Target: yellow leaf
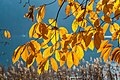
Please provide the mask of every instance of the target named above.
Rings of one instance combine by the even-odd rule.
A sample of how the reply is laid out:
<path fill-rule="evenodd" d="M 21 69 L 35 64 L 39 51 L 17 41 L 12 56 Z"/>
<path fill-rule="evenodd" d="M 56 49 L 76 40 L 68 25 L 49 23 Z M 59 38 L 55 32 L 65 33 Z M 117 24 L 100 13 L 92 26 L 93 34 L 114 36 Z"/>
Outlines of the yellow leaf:
<path fill-rule="evenodd" d="M 12 55 L 12 59 L 13 65 L 17 60 L 18 62 L 18 58 L 19 59 L 21 54 L 22 54 L 24 47 L 25 46 L 18 46 L 15 50 L 13 56 Z"/>
<path fill-rule="evenodd" d="M 91 41 L 88 47 L 90 48 L 88 49 L 94 50 L 94 41 L 92 39 Z"/>
<path fill-rule="evenodd" d="M 76 54 L 79 60 L 80 60 L 84 57 L 84 53 L 83 49 L 79 46 L 77 46 Z"/>
<path fill-rule="evenodd" d="M 51 26 L 56 27 L 57 27 L 57 25 L 56 20 L 52 18 L 53 19 L 49 19 L 48 21 Z"/>
<path fill-rule="evenodd" d="M 47 60 L 47 61 L 44 68 L 45 71 L 48 71 L 49 67 L 49 60 Z"/>
<path fill-rule="evenodd" d="M 77 19 L 75 19 L 72 24 L 72 28 L 73 32 L 77 32 L 76 31 L 78 27 L 78 22 L 75 20 Z"/>
<path fill-rule="evenodd" d="M 25 47 L 23 53 L 21 55 L 22 59 L 26 62 L 26 61 L 28 57 L 28 52 L 27 47 Z"/>
<path fill-rule="evenodd" d="M 70 52 L 67 57 L 67 64 L 68 68 L 71 68 L 73 64 L 72 53 Z"/>
<path fill-rule="evenodd" d="M 57 61 L 60 61 L 60 55 L 58 50 L 56 50 L 55 53 L 55 57 Z"/>
<path fill-rule="evenodd" d="M 40 5 L 39 10 L 36 17 L 37 22 L 39 23 L 43 20 L 45 13 L 45 5 L 42 6 L 41 7 Z"/>
<path fill-rule="evenodd" d="M 11 35 L 9 31 L 7 30 L 4 31 L 4 36 L 9 39 L 11 38 Z"/>
<path fill-rule="evenodd" d="M 50 59 L 51 65 L 53 70 L 57 72 L 58 68 L 58 67 L 57 63 L 55 59 L 51 57 Z"/>
<path fill-rule="evenodd" d="M 87 9 L 90 11 L 94 10 L 93 9 L 94 0 L 93 2 L 90 1 L 87 6 Z"/>
<path fill-rule="evenodd" d="M 52 55 L 52 46 L 49 46 L 49 47 L 45 49 L 43 53 L 43 57 L 46 58 Z"/>
<path fill-rule="evenodd" d="M 104 34 L 105 34 L 108 28 L 109 24 L 107 22 L 105 25 L 104 23 L 103 30 Z"/>
<path fill-rule="evenodd" d="M 60 38 L 62 39 L 64 34 L 67 34 L 68 32 L 66 28 L 64 27 L 60 27 L 59 30 Z"/>
<path fill-rule="evenodd" d="M 56 32 L 50 37 L 52 38 L 51 41 L 53 45 L 59 40 L 59 32 L 58 31 L 54 31 Z"/>
<path fill-rule="evenodd" d="M 32 38 L 35 32 L 35 30 L 38 25 L 38 23 L 34 23 L 36 24 L 33 24 L 29 31 L 29 37 Z"/>
<path fill-rule="evenodd" d="M 79 24 L 80 27 L 85 28 L 87 24 L 87 20 L 83 19 L 85 20 L 80 21 Z"/>

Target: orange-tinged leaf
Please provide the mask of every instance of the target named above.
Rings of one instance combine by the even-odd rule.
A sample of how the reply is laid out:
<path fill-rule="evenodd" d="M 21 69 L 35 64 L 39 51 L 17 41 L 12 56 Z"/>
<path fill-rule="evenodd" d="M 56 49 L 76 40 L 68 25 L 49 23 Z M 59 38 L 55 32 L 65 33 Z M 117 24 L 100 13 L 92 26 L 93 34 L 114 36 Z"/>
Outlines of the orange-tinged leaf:
<path fill-rule="evenodd" d="M 111 33 L 115 32 L 114 26 L 112 25 L 110 25 L 110 31 Z"/>
<path fill-rule="evenodd" d="M 44 68 L 45 71 L 48 71 L 49 67 L 49 60 L 47 60 L 47 61 Z"/>
<path fill-rule="evenodd" d="M 97 51 L 97 53 L 101 52 L 105 47 L 108 43 L 109 41 L 110 40 L 106 40 L 102 41 L 102 43 L 100 45 L 100 47 Z"/>
<path fill-rule="evenodd" d="M 91 41 L 88 47 L 90 48 L 88 49 L 94 50 L 94 41 L 92 39 Z"/>
<path fill-rule="evenodd" d="M 41 46 L 40 45 L 36 40 L 31 40 L 31 42 L 34 46 L 37 51 L 39 51 Z"/>
<path fill-rule="evenodd" d="M 104 55 L 103 56 L 104 62 L 106 62 L 108 60 L 110 53 L 112 49 L 111 47 L 109 48 L 108 49 Z"/>
<path fill-rule="evenodd" d="M 94 25 L 94 27 L 98 27 L 100 24 L 100 19 L 96 19 L 98 20 L 95 20 Z"/>
<path fill-rule="evenodd" d="M 38 74 L 39 74 L 43 73 L 45 66 L 45 65 L 47 62 L 48 58 L 44 58 L 38 65 L 38 71 L 37 69 Z"/>
<path fill-rule="evenodd" d="M 58 65 L 55 59 L 51 57 L 50 59 L 51 65 L 53 70 L 57 72 L 58 68 Z"/>
<path fill-rule="evenodd" d="M 78 66 L 79 62 L 79 58 L 78 60 L 76 53 L 72 53 L 73 63 L 74 65 Z"/>
<path fill-rule="evenodd" d="M 115 48 L 112 52 L 111 58 L 109 59 L 113 60 L 116 53 L 120 51 L 120 48 L 116 47 L 118 48 Z"/>
<path fill-rule="evenodd" d="M 118 35 L 117 32 L 114 32 L 112 35 L 112 38 L 111 38 L 114 42 L 115 38 L 116 40 Z"/>
<path fill-rule="evenodd" d="M 27 57 L 26 65 L 28 69 L 34 62 L 35 58 L 35 56 L 33 54 L 29 54 L 28 59 Z"/>
<path fill-rule="evenodd" d="M 60 6 L 61 6 L 64 0 L 58 0 L 59 7 Z"/>
<path fill-rule="evenodd" d="M 68 68 L 71 68 L 73 64 L 72 53 L 69 53 L 67 57 L 67 64 Z"/>
<path fill-rule="evenodd" d="M 38 65 L 43 59 L 41 52 L 38 52 L 36 55 L 36 61 Z"/>
<path fill-rule="evenodd" d="M 63 66 L 65 62 L 66 58 L 66 55 L 64 54 L 60 54 L 60 66 Z"/>
<path fill-rule="evenodd" d="M 104 48 L 101 53 L 100 57 L 102 58 L 106 52 L 107 52 L 108 48 Z"/>
<path fill-rule="evenodd" d="M 72 28 L 73 32 L 77 32 L 76 31 L 78 27 L 78 23 L 75 19 L 72 24 Z"/>
<path fill-rule="evenodd" d="M 40 5 L 39 10 L 36 17 L 37 22 L 39 23 L 43 20 L 45 13 L 45 5 L 42 6 L 41 7 Z"/>
<path fill-rule="evenodd" d="M 60 38 L 62 39 L 64 34 L 67 34 L 68 32 L 66 28 L 64 27 L 60 27 L 59 30 Z"/>
<path fill-rule="evenodd" d="M 65 12 L 68 17 L 70 15 L 70 11 L 71 9 L 70 5 L 67 5 L 65 9 Z"/>
<path fill-rule="evenodd" d="M 11 38 L 11 35 L 9 31 L 7 30 L 4 31 L 4 36 L 9 39 Z"/>
<path fill-rule="evenodd" d="M 95 32 L 94 39 L 94 44 L 97 50 L 98 49 L 99 49 L 101 42 L 101 40 L 99 36 L 99 35 L 98 31 L 96 34 Z"/>
<path fill-rule="evenodd" d="M 21 55 L 22 59 L 26 62 L 28 57 L 28 52 L 27 47 L 25 47 L 23 53 Z"/>
<path fill-rule="evenodd" d="M 117 20 L 119 19 L 120 15 L 120 9 L 118 9 L 116 10 L 114 15 Z"/>
<path fill-rule="evenodd" d="M 103 18 L 103 19 L 106 23 L 110 23 L 112 20 L 109 16 L 105 15 Z"/>
<path fill-rule="evenodd" d="M 84 37 L 84 39 L 86 47 L 88 47 L 88 46 L 90 43 L 92 39 L 93 33 L 88 34 L 90 35 Z"/>
<path fill-rule="evenodd" d="M 22 54 L 24 47 L 25 46 L 18 46 L 15 50 L 13 56 L 12 55 L 12 59 L 13 65 L 17 60 L 18 62 L 18 58 L 19 59 L 21 54 Z"/>

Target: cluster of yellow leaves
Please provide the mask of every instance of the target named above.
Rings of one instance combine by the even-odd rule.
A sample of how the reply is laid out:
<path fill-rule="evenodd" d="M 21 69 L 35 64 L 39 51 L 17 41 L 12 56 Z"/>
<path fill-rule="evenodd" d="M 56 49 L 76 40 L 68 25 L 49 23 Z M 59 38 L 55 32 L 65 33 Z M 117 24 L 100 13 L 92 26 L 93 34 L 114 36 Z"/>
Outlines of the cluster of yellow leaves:
<path fill-rule="evenodd" d="M 36 8 L 36 10 L 38 10 L 36 17 L 37 23 L 33 24 L 29 31 L 29 36 L 30 38 L 34 38 L 37 40 L 32 40 L 21 46 L 18 46 L 15 50 L 12 59 L 13 63 L 15 63 L 21 57 L 26 63 L 26 67 L 30 67 L 36 59 L 38 66 L 38 73 L 40 74 L 44 72 L 44 71 L 48 71 L 49 66 L 51 66 L 54 71 L 58 71 L 58 65 L 59 63 L 61 67 L 62 66 L 66 63 L 68 68 L 70 68 L 74 65 L 77 66 L 79 65 L 79 61 L 84 57 L 84 51 L 87 51 L 89 47 L 89 49 L 94 50 L 94 46 L 97 50 L 97 52 L 101 52 L 101 53 L 100 57 L 104 59 L 105 63 L 109 58 L 110 55 L 110 59 L 120 63 L 120 54 L 119 56 L 120 49 L 116 48 L 112 51 L 112 49 L 113 45 L 109 44 L 109 40 L 104 40 L 104 38 L 105 34 L 109 27 L 111 34 L 112 32 L 112 38 L 110 39 L 114 40 L 118 38 L 120 43 L 119 33 L 120 33 L 119 25 L 117 23 L 113 23 L 113 19 L 116 18 L 116 20 L 118 20 L 120 16 L 120 1 L 118 0 L 100 0 L 96 4 L 94 0 L 86 0 L 85 4 L 82 4 L 76 1 L 72 0 L 58 0 L 59 8 L 59 10 L 60 10 L 64 2 L 68 2 L 65 8 L 66 19 L 67 18 L 72 15 L 76 18 L 73 20 L 71 28 L 72 28 L 73 33 L 69 34 L 67 29 L 64 27 L 59 27 L 57 23 L 57 19 L 52 18 L 48 20 L 48 24 L 47 24 L 41 21 L 45 18 L 44 17 L 46 12 L 46 5 L 43 5 Z M 28 13 L 25 14 L 25 18 L 26 17 L 33 20 L 31 21 L 34 21 L 34 11 L 35 7 L 31 5 L 28 9 Z M 7 31 L 4 33 L 7 38 L 10 38 L 10 35 Z M 101 14 L 102 11 L 105 14 L 101 17 L 99 17 L 99 13 Z M 114 16 L 115 17 L 111 18 L 111 14 L 113 14 L 114 12 Z M 41 38 L 43 42 L 40 43 L 39 40 L 41 40 Z M 94 5 L 95 6 L 96 11 L 95 9 L 94 11 Z M 90 22 L 91 26 L 88 26 Z M 58 10 L 58 13 L 59 15 L 59 11 Z M 112 52 L 112 55 L 110 53 Z M 51 45 L 48 44 L 50 43 Z"/>

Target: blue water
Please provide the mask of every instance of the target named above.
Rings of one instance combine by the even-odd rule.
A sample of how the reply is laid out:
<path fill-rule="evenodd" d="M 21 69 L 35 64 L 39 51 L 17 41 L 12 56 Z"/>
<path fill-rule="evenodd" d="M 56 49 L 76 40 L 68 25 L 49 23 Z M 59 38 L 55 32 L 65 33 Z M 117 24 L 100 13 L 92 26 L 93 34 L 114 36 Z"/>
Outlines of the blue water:
<path fill-rule="evenodd" d="M 5 38 L 0 38 L 0 41 L 8 41 L 9 43 L 10 44 L 5 46 L 2 44 L 0 44 L 0 64 L 4 64 L 2 65 L 7 66 L 11 64 L 12 64 L 11 57 L 12 59 L 12 55 L 14 51 L 18 46 L 23 44 L 30 40 L 28 36 L 28 32 L 30 28 L 35 22 L 33 22 L 29 20 L 24 18 L 23 16 L 26 12 L 27 14 L 27 8 L 28 6 L 24 8 L 22 7 L 24 4 L 24 2 L 20 4 L 19 5 L 19 0 L 0 0 L 0 28 L 4 28 L 8 29 L 11 33 L 11 37 L 12 36 L 10 40 L 9 40 Z M 65 12 L 64 14 L 65 8 L 66 3 L 60 12 L 60 14 L 58 20 L 59 23 L 58 24 L 59 26 L 63 26 L 67 28 L 69 30 L 69 34 L 72 30 L 71 29 L 71 24 L 74 18 L 74 17 L 71 16 L 71 17 L 65 20 L 62 19 L 65 18 Z M 46 21 L 50 18 L 55 18 L 56 12 L 57 14 L 58 7 L 57 2 L 51 5 L 46 7 L 47 10 L 46 11 L 45 20 L 44 18 L 43 22 L 48 22 Z M 85 59 L 88 60 L 89 60 L 89 57 L 99 57 L 100 53 L 96 54 L 96 50 L 93 51 L 89 50 L 86 52 L 85 53 Z M 30 0 L 33 2 L 30 4 L 38 6 L 44 3 L 48 3 L 52 0 Z M 113 43 L 116 45 L 117 43 L 118 42 Z M 109 36 L 109 34 L 111 33 L 107 32 Z M 22 0 L 25 1 L 27 0 Z M 2 34 L 1 32 L 0 34 Z M 45 2 L 42 2 L 43 1 Z"/>

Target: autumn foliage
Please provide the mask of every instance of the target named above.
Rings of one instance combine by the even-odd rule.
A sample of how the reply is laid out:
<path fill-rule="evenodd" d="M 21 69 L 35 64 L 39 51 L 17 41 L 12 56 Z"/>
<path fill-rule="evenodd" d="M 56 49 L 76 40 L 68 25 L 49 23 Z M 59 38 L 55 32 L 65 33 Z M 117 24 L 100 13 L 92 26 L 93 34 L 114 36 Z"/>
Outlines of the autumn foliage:
<path fill-rule="evenodd" d="M 48 4 L 44 4 L 37 7 L 33 6 L 29 6 L 28 9 L 28 13 L 25 14 L 24 17 L 33 20 L 31 21 L 36 21 L 34 20 L 35 18 L 37 22 L 33 24 L 29 31 L 29 36 L 32 40 L 22 45 L 18 46 L 15 50 L 13 55 L 12 58 L 13 63 L 15 63 L 20 57 L 26 62 L 26 66 L 29 67 L 36 61 L 38 66 L 38 72 L 39 74 L 49 69 L 49 66 L 52 66 L 53 71 L 57 71 L 59 65 L 62 66 L 66 63 L 67 67 L 70 68 L 74 65 L 78 67 L 79 62 L 84 56 L 84 52 L 88 50 L 88 48 L 92 50 L 97 49 L 97 52 L 101 54 L 100 57 L 103 58 L 104 62 L 105 62 L 109 59 L 112 61 L 118 62 L 120 65 L 120 50 L 119 46 L 120 42 L 120 27 L 118 23 L 116 22 L 119 20 L 120 14 L 120 1 L 118 0 L 101 0 L 96 2 L 95 0 L 83 0 L 78 2 L 77 0 L 56 0 L 54 1 L 58 1 L 59 7 L 57 14 L 55 18 L 48 19 L 48 23 L 43 22 L 44 16 L 45 18 L 46 8 L 47 6 L 53 3 L 54 2 L 52 2 Z M 67 28 L 59 26 L 58 17 L 60 13 L 60 11 L 64 4 L 67 4 L 65 8 L 65 12 L 66 16 L 64 19 L 69 19 L 70 16 L 74 16 L 74 19 L 71 25 L 72 33 L 68 33 L 68 32 Z M 107 32 L 109 32 L 110 31 L 112 36 L 111 39 L 105 39 L 106 33 Z M 115 47 L 114 44 L 111 44 L 110 41 L 116 41 L 117 40 L 119 45 Z M 9 33 L 6 31 L 4 34 L 9 38 Z M 35 11 L 37 11 L 37 15 L 33 15 Z"/>

